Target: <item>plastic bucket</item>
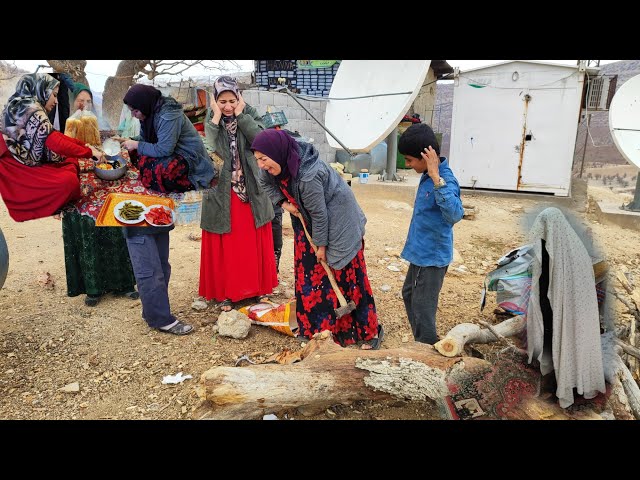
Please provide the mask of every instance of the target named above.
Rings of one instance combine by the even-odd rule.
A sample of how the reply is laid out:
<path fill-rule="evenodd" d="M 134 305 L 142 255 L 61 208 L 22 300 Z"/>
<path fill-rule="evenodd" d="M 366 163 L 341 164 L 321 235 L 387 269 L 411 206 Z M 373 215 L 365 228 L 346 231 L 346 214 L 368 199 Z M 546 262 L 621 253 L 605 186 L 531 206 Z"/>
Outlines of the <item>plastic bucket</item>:
<path fill-rule="evenodd" d="M 369 175 L 369 173 L 367 173 L 361 172 L 359 175 L 359 183 L 363 184 L 368 183 Z"/>

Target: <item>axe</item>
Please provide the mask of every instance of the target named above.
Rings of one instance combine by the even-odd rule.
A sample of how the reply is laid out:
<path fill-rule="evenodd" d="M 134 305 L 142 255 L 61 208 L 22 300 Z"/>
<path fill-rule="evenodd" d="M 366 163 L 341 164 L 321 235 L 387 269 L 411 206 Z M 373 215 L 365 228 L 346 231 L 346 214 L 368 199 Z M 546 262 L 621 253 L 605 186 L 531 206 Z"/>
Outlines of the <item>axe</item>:
<path fill-rule="evenodd" d="M 340 305 L 335 311 L 336 318 L 339 318 L 355 310 L 357 305 L 352 301 L 347 302 L 344 296 L 340 290 L 337 284 L 333 273 L 328 265 L 324 260 L 320 260 L 320 262 L 327 274 L 332 287 L 339 301 Z M 308 241 L 316 253 L 318 250 L 307 230 L 306 225 L 301 213 L 299 211 L 296 215 L 300 220 L 302 224 Z"/>

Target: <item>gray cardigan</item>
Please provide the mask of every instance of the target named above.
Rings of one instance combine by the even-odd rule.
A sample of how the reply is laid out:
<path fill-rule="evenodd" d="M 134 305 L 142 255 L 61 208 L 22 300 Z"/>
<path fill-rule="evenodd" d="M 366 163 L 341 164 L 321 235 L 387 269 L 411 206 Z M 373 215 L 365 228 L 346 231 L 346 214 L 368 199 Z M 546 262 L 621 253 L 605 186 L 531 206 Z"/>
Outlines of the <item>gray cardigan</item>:
<path fill-rule="evenodd" d="M 365 231 L 366 217 L 358 204 L 350 187 L 329 165 L 320 160 L 317 149 L 311 144 L 298 140 L 301 162 L 297 178 L 291 180 L 291 190 L 314 242 L 318 246 L 326 246 L 327 263 L 334 269 L 342 269 L 354 258 L 362 246 L 362 241 Z M 276 178 L 267 173 L 262 177 L 264 186 L 274 204 L 286 198 L 281 192 Z"/>
<path fill-rule="evenodd" d="M 211 233 L 223 234 L 230 232 L 230 204 L 232 160 L 228 134 L 221 121 L 219 125 L 213 124 L 211 120 L 211 112 L 209 109 L 205 121 L 206 144 L 223 159 L 224 163 L 221 169 L 217 187 L 203 191 L 201 222 L 201 228 Z M 237 116 L 238 127 L 237 136 L 237 146 L 246 183 L 246 189 L 254 219 L 255 227 L 258 228 L 270 222 L 274 217 L 273 207 L 268 196 L 259 183 L 260 170 L 250 146 L 257 134 L 263 130 L 262 121 L 255 108 L 246 105 L 243 112 Z"/>

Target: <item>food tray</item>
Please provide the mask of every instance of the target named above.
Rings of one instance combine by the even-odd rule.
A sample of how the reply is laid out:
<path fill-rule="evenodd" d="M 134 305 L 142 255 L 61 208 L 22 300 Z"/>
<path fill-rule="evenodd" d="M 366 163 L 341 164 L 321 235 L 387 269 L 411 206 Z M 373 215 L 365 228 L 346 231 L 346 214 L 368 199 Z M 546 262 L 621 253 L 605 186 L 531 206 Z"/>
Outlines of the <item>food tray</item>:
<path fill-rule="evenodd" d="M 96 220 L 96 226 L 107 227 L 119 227 L 128 226 L 116 219 L 113 212 L 114 207 L 120 202 L 126 200 L 135 200 L 141 202 L 147 207 L 158 204 L 164 205 L 173 210 L 175 216 L 175 207 L 173 199 L 169 197 L 161 197 L 157 196 L 123 193 L 110 193 L 107 197 L 100 211 Z M 145 221 L 135 225 L 137 227 L 149 227 L 148 223 Z"/>

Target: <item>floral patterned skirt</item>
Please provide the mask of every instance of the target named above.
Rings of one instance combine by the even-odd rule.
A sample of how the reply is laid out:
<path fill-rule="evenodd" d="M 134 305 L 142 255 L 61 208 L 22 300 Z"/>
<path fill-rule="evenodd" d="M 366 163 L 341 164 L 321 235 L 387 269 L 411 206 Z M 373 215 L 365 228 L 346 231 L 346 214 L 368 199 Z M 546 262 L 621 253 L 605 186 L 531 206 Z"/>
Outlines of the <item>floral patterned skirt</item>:
<path fill-rule="evenodd" d="M 140 156 L 137 162 L 137 166 L 140 172 L 140 179 L 145 187 L 162 193 L 175 192 L 183 192 L 193 190 L 194 186 L 188 178 L 189 166 L 186 160 L 181 156 L 176 154 L 172 160 L 161 162 L 155 158 L 147 156 Z"/>
<path fill-rule="evenodd" d="M 300 333 L 309 338 L 323 330 L 330 330 L 336 342 L 343 346 L 370 340 L 378 334 L 378 321 L 374 299 L 368 278 L 364 256 L 364 240 L 361 248 L 353 259 L 343 268 L 339 270 L 332 269 L 337 283 L 347 302 L 353 301 L 356 306 L 355 310 L 337 319 L 334 310 L 340 305 L 325 270 L 319 262 L 306 237 L 300 220 L 292 215 L 292 223 L 295 235 L 294 254 L 294 266 L 297 322 L 300 329 Z"/>

